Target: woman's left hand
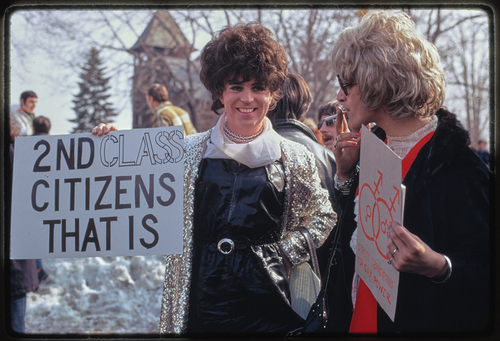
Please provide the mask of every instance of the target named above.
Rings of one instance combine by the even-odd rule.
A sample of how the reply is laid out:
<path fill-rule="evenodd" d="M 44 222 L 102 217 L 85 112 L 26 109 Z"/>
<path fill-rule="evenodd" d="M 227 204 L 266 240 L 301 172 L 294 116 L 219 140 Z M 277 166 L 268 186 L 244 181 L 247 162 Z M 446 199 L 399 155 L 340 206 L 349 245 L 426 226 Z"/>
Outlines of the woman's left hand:
<path fill-rule="evenodd" d="M 405 227 L 396 222 L 392 222 L 388 224 L 388 233 L 387 231 L 388 240 L 386 252 L 387 257 L 390 259 L 390 263 L 397 271 L 402 272 L 416 273 L 434 279 L 444 278 L 448 270 L 448 265 L 443 255 L 434 251 L 417 236 L 408 231 Z"/>

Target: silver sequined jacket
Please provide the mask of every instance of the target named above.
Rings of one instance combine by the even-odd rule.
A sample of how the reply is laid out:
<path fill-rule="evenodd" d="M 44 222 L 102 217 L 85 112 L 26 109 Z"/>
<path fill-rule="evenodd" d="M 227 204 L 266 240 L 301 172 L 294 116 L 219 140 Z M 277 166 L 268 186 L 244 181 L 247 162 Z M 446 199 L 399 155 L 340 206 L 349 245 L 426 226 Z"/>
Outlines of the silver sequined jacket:
<path fill-rule="evenodd" d="M 286 196 L 282 224 L 283 230 L 279 243 L 293 265 L 297 265 L 309 259 L 306 243 L 302 235 L 297 229 L 300 225 L 308 229 L 317 247 L 321 246 L 335 225 L 337 217 L 331 206 L 328 192 L 321 187 L 315 163 L 314 155 L 303 146 L 295 142 L 283 139 L 281 143 L 282 159 L 285 171 L 285 184 Z M 212 130 L 203 133 L 187 136 L 184 141 L 184 170 L 183 183 L 184 197 L 183 220 L 183 255 L 167 255 L 160 321 L 160 334 L 181 334 L 186 331 L 187 321 L 192 259 L 193 239 L 193 225 L 194 189 L 200 165 L 207 141 Z"/>

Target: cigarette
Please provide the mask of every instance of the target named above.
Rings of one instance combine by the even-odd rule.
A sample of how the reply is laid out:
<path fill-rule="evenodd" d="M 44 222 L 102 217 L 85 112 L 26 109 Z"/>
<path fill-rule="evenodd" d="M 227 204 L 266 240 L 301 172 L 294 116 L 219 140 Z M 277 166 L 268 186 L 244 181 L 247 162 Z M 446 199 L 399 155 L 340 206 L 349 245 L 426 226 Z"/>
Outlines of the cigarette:
<path fill-rule="evenodd" d="M 337 114 L 336 114 L 329 116 L 324 119 L 324 121 L 331 120 L 333 120 L 337 118 Z"/>

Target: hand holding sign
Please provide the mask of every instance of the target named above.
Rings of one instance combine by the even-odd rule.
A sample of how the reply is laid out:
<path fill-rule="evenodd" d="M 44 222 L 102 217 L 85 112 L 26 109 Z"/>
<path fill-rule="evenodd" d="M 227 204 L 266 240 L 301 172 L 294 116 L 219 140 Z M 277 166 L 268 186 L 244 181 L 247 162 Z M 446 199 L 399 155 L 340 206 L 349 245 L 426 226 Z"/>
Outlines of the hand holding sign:
<path fill-rule="evenodd" d="M 393 221 L 402 221 L 402 208 L 404 200 L 404 189 L 401 183 L 401 159 L 363 125 L 362 130 L 363 142 L 361 146 L 360 156 L 361 166 L 358 197 L 359 201 L 359 209 L 357 235 L 356 262 L 355 270 L 370 290 L 377 301 L 391 319 L 394 319 L 397 300 L 399 277 L 399 272 L 387 262 L 394 248 L 388 252 L 387 240 L 388 224 Z"/>
<path fill-rule="evenodd" d="M 432 278 L 445 278 L 447 271 L 447 263 L 444 257 L 440 254 L 434 251 L 417 236 L 409 232 L 407 229 L 396 222 L 392 222 L 388 224 L 388 239 L 386 251 L 387 257 L 394 257 L 391 261 L 392 266 L 399 272 L 406 272 L 415 273 Z"/>
<path fill-rule="evenodd" d="M 118 130 L 117 127 L 110 123 L 104 124 L 105 123 L 100 123 L 100 124 L 92 129 L 92 134 L 95 135 L 100 136 L 108 134 L 111 131 L 116 131 Z"/>

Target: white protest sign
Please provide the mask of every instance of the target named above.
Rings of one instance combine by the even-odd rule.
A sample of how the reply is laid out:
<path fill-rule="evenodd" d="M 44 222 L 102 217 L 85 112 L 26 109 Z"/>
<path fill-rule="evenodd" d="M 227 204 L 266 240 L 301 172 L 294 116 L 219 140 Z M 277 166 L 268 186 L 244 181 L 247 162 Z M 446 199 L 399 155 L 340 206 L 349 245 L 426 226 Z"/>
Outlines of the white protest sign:
<path fill-rule="evenodd" d="M 404 200 L 401 181 L 401 159 L 376 136 L 363 126 L 361 134 L 362 138 L 360 156 L 359 205 L 359 217 L 357 235 L 356 262 L 355 271 L 360 276 L 389 317 L 394 321 L 399 281 L 399 272 L 390 265 L 386 256 L 387 238 L 387 224 L 392 221 L 402 222 L 402 207 Z"/>
<path fill-rule="evenodd" d="M 183 179 L 183 127 L 163 127 L 159 128 L 115 131 L 101 138 L 90 134 L 19 137 L 15 142 L 11 230 L 11 259 L 56 258 L 67 258 L 107 256 L 158 255 L 182 253 Z"/>

